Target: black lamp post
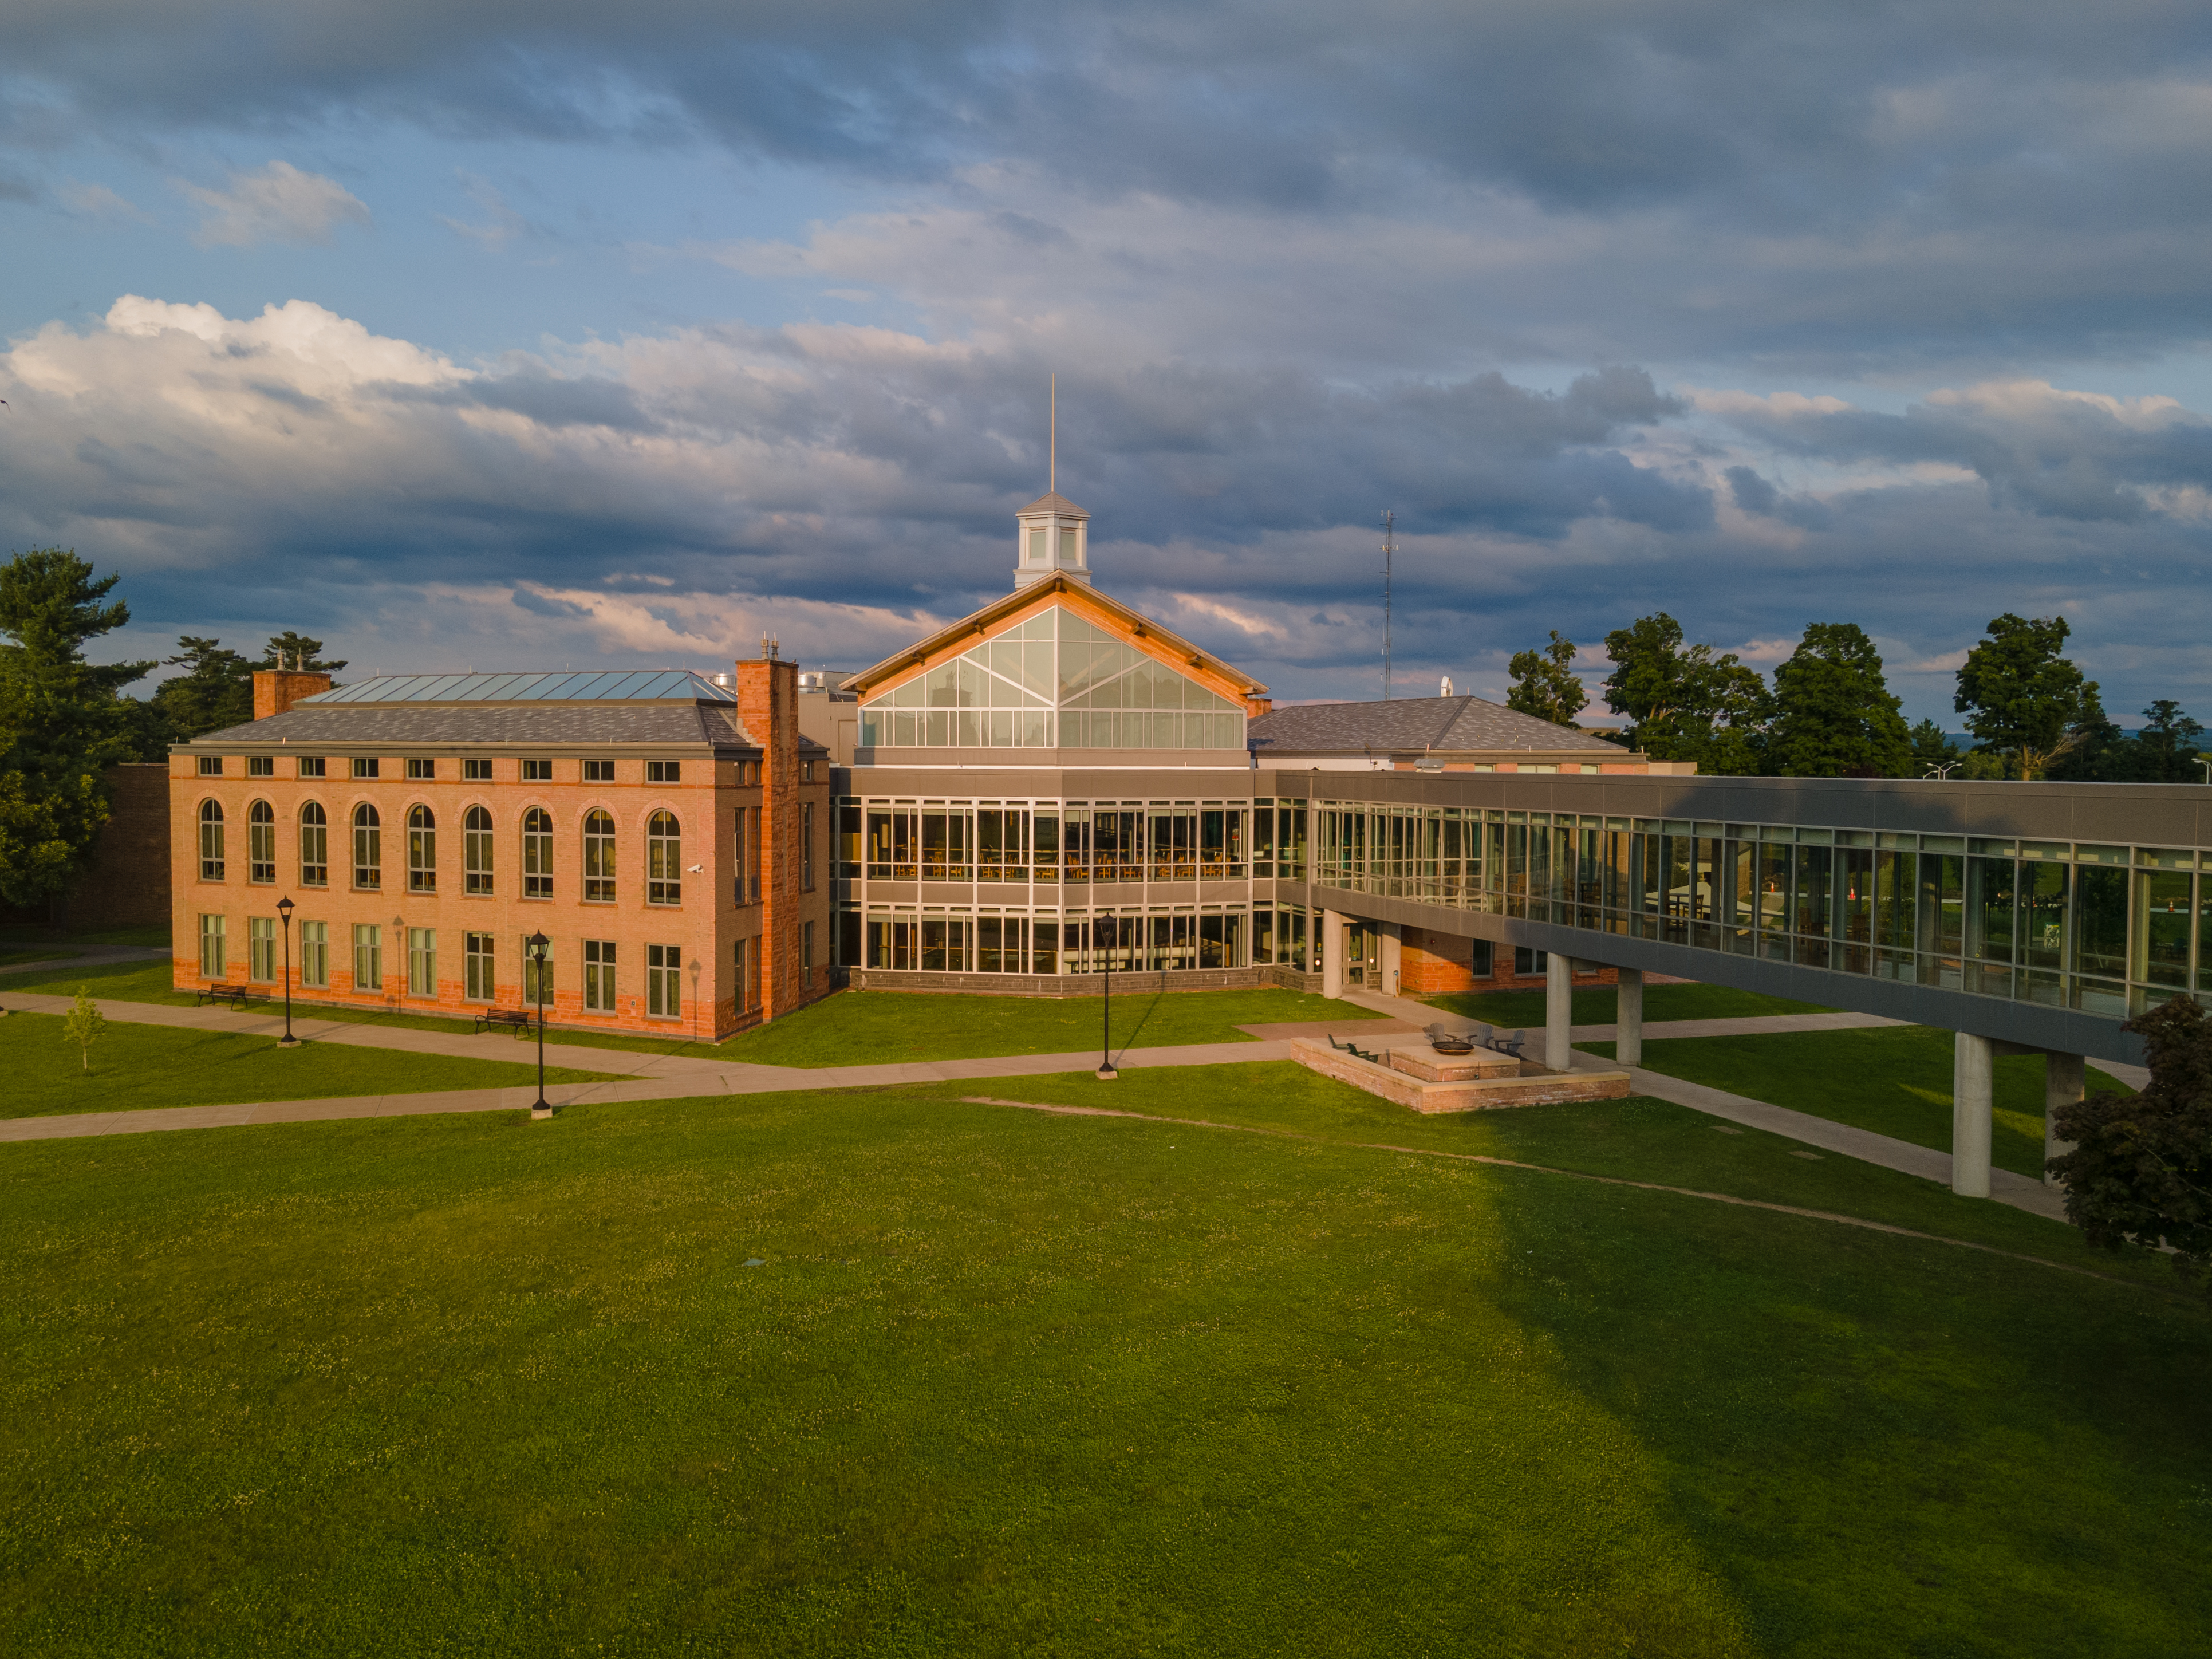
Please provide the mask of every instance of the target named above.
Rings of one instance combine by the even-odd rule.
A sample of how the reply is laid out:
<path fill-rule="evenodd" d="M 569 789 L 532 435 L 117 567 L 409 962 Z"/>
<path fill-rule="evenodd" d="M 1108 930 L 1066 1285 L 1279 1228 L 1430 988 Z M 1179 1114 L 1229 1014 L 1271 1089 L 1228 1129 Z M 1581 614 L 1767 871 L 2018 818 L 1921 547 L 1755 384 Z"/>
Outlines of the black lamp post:
<path fill-rule="evenodd" d="M 1093 930 L 1094 945 L 1098 948 L 1104 976 L 1102 1000 L 1102 1058 L 1096 1074 L 1100 1080 L 1115 1080 L 1119 1075 L 1112 1062 L 1110 1052 L 1110 1006 L 1111 953 L 1114 942 L 1118 939 L 1118 924 L 1116 919 L 1108 916 L 1102 919 L 1094 917 Z M 1104 943 L 1100 943 L 1103 930 Z"/>
<path fill-rule="evenodd" d="M 276 907 L 283 926 L 284 943 L 284 975 L 285 1031 L 277 1046 L 287 1048 L 300 1045 L 291 1029 L 291 976 L 289 951 L 289 924 L 295 905 L 288 896 L 279 901 Z"/>
<path fill-rule="evenodd" d="M 532 1121 L 550 1118 L 552 1109 L 544 1095 L 544 1051 L 546 967 L 549 947 L 548 938 L 541 932 L 532 933 L 527 943 L 530 959 L 533 966 L 538 1016 L 538 1093 L 532 1109 Z"/>

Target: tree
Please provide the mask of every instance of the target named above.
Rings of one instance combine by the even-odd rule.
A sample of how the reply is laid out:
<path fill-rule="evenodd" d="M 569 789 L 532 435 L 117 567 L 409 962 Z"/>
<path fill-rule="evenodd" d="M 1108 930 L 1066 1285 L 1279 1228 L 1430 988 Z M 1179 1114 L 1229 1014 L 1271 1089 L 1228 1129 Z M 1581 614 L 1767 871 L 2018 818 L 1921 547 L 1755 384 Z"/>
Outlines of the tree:
<path fill-rule="evenodd" d="M 1660 760 L 1690 760 L 1708 774 L 1757 774 L 1768 700 L 1764 681 L 1732 653 L 1717 655 L 1709 645 L 1684 646 L 1681 627 L 1670 615 L 1661 611 L 1606 635 L 1606 648 L 1615 670 L 1601 686 L 1610 710 L 1628 715 L 1632 724 L 1626 735 L 1631 746 Z"/>
<path fill-rule="evenodd" d="M 1588 691 L 1570 667 L 1577 648 L 1556 630 L 1550 630 L 1550 644 L 1544 649 L 1522 651 L 1511 658 L 1508 666 L 1515 682 L 1507 698 L 1507 707 L 1571 729 L 1576 729 L 1576 717 L 1588 702 Z"/>
<path fill-rule="evenodd" d="M 119 577 L 95 578 L 93 566 L 64 549 L 49 548 L 17 554 L 0 572 L 0 890 L 11 902 L 28 907 L 64 890 L 108 816 L 104 769 L 134 754 L 131 707 L 118 691 L 156 665 L 149 661 L 94 665 L 83 659 L 84 646 L 129 621 L 127 605 L 107 598 Z"/>
<path fill-rule="evenodd" d="M 2169 782 L 2197 782 L 2203 776 L 2196 758 L 2205 734 L 2204 728 L 2171 700 L 2154 701 L 2143 712 L 2147 722 L 2131 741 L 2136 750 L 2132 775 L 2136 781 Z"/>
<path fill-rule="evenodd" d="M 2056 759 L 2082 745 L 2104 716 L 2096 683 L 2087 681 L 2077 666 L 2059 653 L 2070 631 L 2063 617 L 2029 620 L 2007 612 L 1989 623 L 1986 638 L 1972 649 L 1958 675 L 1954 708 L 1968 714 L 1967 725 L 1980 752 L 2012 755 L 2021 779 L 2044 778 Z"/>
<path fill-rule="evenodd" d="M 1917 777 L 1928 776 L 1933 769 L 1954 767 L 1961 758 L 1960 751 L 1933 719 L 1923 719 L 1908 732 L 1910 775 Z"/>
<path fill-rule="evenodd" d="M 1765 751 L 1768 769 L 1776 775 L 1881 777 L 1907 775 L 1911 761 L 1911 741 L 1897 697 L 1887 690 L 1880 652 L 1862 629 L 1851 623 L 1809 624 L 1793 656 L 1776 669 Z"/>
<path fill-rule="evenodd" d="M 186 672 L 163 683 L 151 699 L 166 721 L 173 742 L 185 742 L 210 732 L 250 722 L 253 717 L 252 675 L 255 665 L 240 653 L 222 647 L 215 637 L 179 636 L 180 654 L 163 659 L 164 665 L 184 667 Z"/>
<path fill-rule="evenodd" d="M 87 988 L 80 986 L 69 1014 L 64 1017 L 64 1029 L 66 1038 L 80 1046 L 82 1069 L 89 1073 L 89 1048 L 104 1033 L 106 1024 L 104 1015 L 90 998 Z"/>
<path fill-rule="evenodd" d="M 2186 1278 L 2202 1278 L 2212 1259 L 2212 1023 L 2198 1003 L 2185 996 L 2167 1002 L 2123 1026 L 2144 1037 L 2151 1077 L 2139 1096 L 2106 1092 L 2059 1108 L 2054 1126 L 2075 1148 L 2047 1165 L 2066 1183 L 2068 1216 L 2090 1244 L 2118 1251 L 2125 1245 L 2172 1249 L 2177 1270 Z"/>
<path fill-rule="evenodd" d="M 286 663 L 297 671 L 335 672 L 348 666 L 346 660 L 324 661 L 319 657 L 325 641 L 289 630 L 270 638 L 258 666 L 274 669 Z"/>

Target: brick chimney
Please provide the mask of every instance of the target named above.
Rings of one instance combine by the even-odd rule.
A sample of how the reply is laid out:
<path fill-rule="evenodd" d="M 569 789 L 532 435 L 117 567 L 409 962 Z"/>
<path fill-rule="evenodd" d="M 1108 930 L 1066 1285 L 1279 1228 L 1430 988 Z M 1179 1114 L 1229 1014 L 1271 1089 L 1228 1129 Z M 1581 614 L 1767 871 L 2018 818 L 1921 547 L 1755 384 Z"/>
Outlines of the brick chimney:
<path fill-rule="evenodd" d="M 763 1020 L 772 1019 L 802 1000 L 799 981 L 799 861 L 798 852 L 798 665 L 767 654 L 775 648 L 765 640 L 763 659 L 734 662 L 738 718 L 762 754 L 761 902 L 763 906 L 760 969 Z"/>
<path fill-rule="evenodd" d="M 258 721 L 288 711 L 299 700 L 331 690 L 332 681 L 329 672 L 280 669 L 258 670 L 253 672 L 254 720 Z"/>

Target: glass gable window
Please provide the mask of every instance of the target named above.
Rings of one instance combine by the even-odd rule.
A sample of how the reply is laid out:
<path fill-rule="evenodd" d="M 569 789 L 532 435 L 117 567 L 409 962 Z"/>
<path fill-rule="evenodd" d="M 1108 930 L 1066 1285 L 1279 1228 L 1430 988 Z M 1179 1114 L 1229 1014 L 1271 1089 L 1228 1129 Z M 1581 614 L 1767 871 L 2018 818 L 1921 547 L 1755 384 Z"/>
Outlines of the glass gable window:
<path fill-rule="evenodd" d="M 866 746 L 1242 749 L 1245 719 L 1243 708 L 1062 607 L 1054 605 L 994 638 L 862 705 L 860 742 Z"/>

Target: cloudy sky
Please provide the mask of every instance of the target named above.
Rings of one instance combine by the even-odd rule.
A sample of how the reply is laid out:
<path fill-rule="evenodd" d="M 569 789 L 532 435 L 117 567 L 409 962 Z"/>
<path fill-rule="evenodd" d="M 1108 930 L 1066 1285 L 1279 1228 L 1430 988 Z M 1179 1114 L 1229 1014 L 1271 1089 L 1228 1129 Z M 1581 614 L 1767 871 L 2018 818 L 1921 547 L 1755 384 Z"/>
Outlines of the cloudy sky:
<path fill-rule="evenodd" d="M 1044 489 L 1047 376 L 1060 383 L 1060 489 L 1091 509 L 1098 580 L 1297 698 L 1380 694 L 1382 508 L 1395 510 L 1399 690 L 1504 691 L 1505 657 L 1559 628 L 1601 672 L 1601 634 L 1663 606 L 1696 637 L 1771 667 L 1809 622 L 1857 621 L 1880 641 L 1909 713 L 1950 720 L 1951 672 L 1991 615 L 2063 613 L 2116 715 L 2170 695 L 2212 721 L 2205 567 L 2212 512 L 2212 12 L 2182 4 L 1530 0 L 1511 4 L 1119 3 L 1078 9 L 1005 0 L 14 0 L 0 17 L 0 550 L 60 544 L 123 574 L 137 619 L 117 653 L 154 654 L 185 631 L 249 647 L 286 626 L 325 637 L 361 671 L 716 662 L 771 631 L 807 664 L 859 667 L 1008 586 L 1014 510 Z"/>

